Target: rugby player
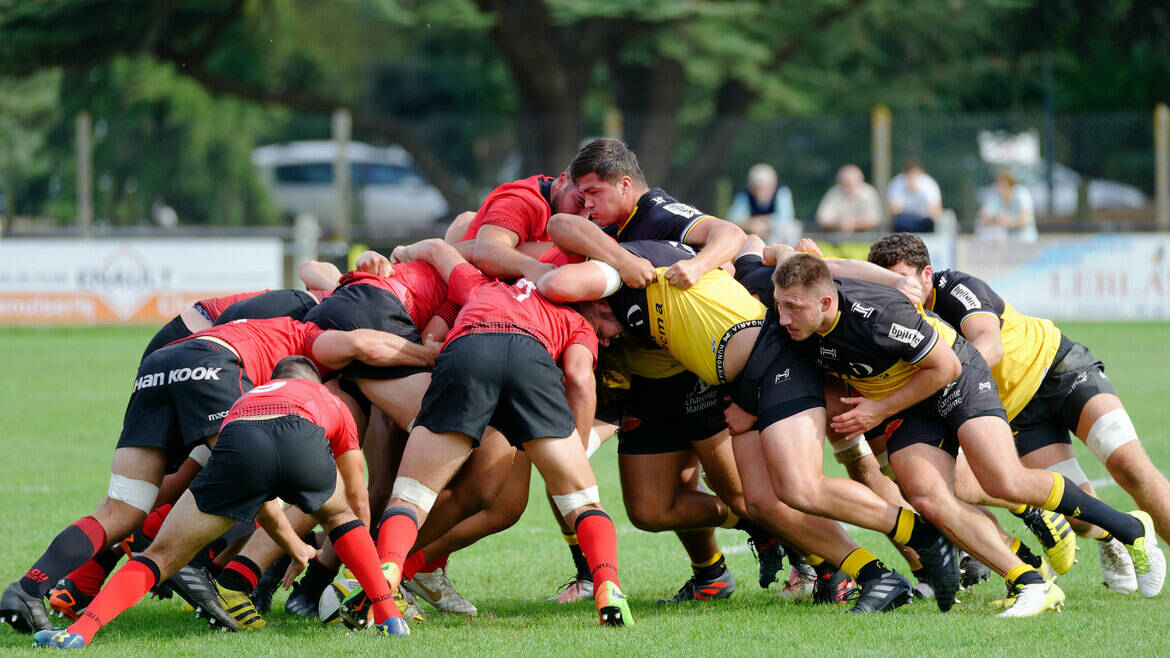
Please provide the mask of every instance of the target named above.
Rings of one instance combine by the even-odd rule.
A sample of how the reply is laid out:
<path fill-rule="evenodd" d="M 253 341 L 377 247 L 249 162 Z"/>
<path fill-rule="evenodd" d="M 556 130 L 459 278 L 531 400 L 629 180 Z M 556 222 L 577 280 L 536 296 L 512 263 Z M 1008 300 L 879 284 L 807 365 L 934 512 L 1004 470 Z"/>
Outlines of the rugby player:
<path fill-rule="evenodd" d="M 264 527 L 303 566 L 317 551 L 300 540 L 281 512 L 276 496 L 291 502 L 313 516 L 329 532 L 337 552 L 372 598 L 377 629 L 393 636 L 410 632 L 393 602 L 365 523 L 353 513 L 354 507 L 366 505 L 364 479 L 355 423 L 347 408 L 320 383 L 312 360 L 294 355 L 276 363 L 270 382 L 250 390 L 233 404 L 221 428 L 208 463 L 165 520 L 154 542 L 117 574 L 87 608 L 80 619 L 64 630 L 42 630 L 34 635 L 35 645 L 77 649 L 91 643 L 96 632 L 142 598 L 150 589 L 192 559 L 197 550 L 235 524 L 259 518 Z M 217 584 L 217 590 L 231 612 L 252 606 L 243 589 L 229 589 Z M 249 590 L 256 585 L 250 573 L 234 571 L 229 573 Z M 241 628 L 259 628 L 253 608 L 247 617 L 238 618 Z"/>
<path fill-rule="evenodd" d="M 277 360 L 293 354 L 308 355 L 324 368 L 342 368 L 355 359 L 383 365 L 426 365 L 432 362 L 432 350 L 390 334 L 370 330 L 328 331 L 284 317 L 236 322 L 206 329 L 154 352 L 140 364 L 114 457 L 108 493 L 92 516 L 83 517 L 63 530 L 22 578 L 8 586 L 0 598 L 0 617 L 22 633 L 50 628 L 42 600 L 56 582 L 141 524 L 156 504 L 160 483 L 167 472 L 173 472 L 196 445 L 204 445 L 216 434 L 232 403 L 255 385 L 266 383 Z"/>
<path fill-rule="evenodd" d="M 1094 523 L 1116 535 L 1129 549 L 1136 562 L 1149 566 L 1137 577 L 1147 591 L 1161 590 L 1166 564 L 1158 545 L 1149 515 L 1141 511 L 1126 515 L 1089 496 L 1061 475 L 1025 468 L 1014 451 L 1010 428 L 993 379 L 979 352 L 941 320 L 926 315 L 901 294 L 885 286 L 851 279 L 833 279 L 823 260 L 811 254 L 795 254 L 775 269 L 774 280 L 779 322 L 817 367 L 847 380 L 862 396 L 842 399 L 854 408 L 831 419 L 833 428 L 849 437 L 882 425 L 891 466 L 910 504 L 975 558 L 991 567 L 1019 592 L 1013 605 L 1001 614 L 1008 617 L 1027 616 L 1060 606 L 1065 594 L 1003 545 L 991 521 L 955 497 L 953 486 L 954 459 L 960 445 L 981 485 L 992 495 L 1005 500 L 1020 501 Z"/>

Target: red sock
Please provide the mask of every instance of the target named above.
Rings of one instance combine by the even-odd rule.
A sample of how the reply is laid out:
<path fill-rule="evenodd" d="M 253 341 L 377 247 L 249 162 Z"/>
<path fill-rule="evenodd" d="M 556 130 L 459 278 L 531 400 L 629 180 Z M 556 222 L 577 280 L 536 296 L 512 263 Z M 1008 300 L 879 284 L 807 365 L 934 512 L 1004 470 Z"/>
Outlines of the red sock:
<path fill-rule="evenodd" d="M 101 551 L 98 555 L 70 573 L 68 577 L 81 593 L 93 596 L 100 591 L 112 567 L 108 568 L 97 558 L 103 556 Z M 114 558 L 113 565 L 122 554 L 112 554 Z"/>
<path fill-rule="evenodd" d="M 426 557 L 420 549 L 408 556 L 402 566 L 402 580 L 408 580 L 414 577 L 414 575 L 421 571 L 427 571 L 423 568 L 427 563 Z"/>
<path fill-rule="evenodd" d="M 446 568 L 449 559 L 449 555 L 443 555 L 428 559 L 417 571 L 423 573 L 430 573 L 442 568 Z"/>
<path fill-rule="evenodd" d="M 166 504 L 156 508 L 148 514 L 141 527 L 143 535 L 147 538 L 152 540 L 156 537 L 161 526 L 172 509 L 172 504 Z"/>
<path fill-rule="evenodd" d="M 401 571 L 407 554 L 417 537 L 418 527 L 416 519 L 413 515 L 401 513 L 392 513 L 384 517 L 380 526 L 377 544 L 378 555 L 381 565 L 391 562 L 398 565 Z"/>
<path fill-rule="evenodd" d="M 598 586 L 609 579 L 620 586 L 617 575 L 618 562 L 616 529 L 610 517 L 603 512 L 590 510 L 578 517 L 576 528 L 578 543 L 588 562 L 594 583 Z"/>
<path fill-rule="evenodd" d="M 82 634 L 87 646 L 98 630 L 143 598 L 149 590 L 157 584 L 159 577 L 158 567 L 148 558 L 140 556 L 133 559 L 124 567 L 116 573 L 109 583 L 88 606 L 80 618 L 67 628 L 69 632 Z"/>
<path fill-rule="evenodd" d="M 380 624 L 391 616 L 402 616 L 393 600 L 393 595 L 380 567 L 374 543 L 364 525 L 358 520 L 334 529 L 330 534 L 334 549 L 338 556 L 354 575 L 371 601 L 375 623 Z"/>

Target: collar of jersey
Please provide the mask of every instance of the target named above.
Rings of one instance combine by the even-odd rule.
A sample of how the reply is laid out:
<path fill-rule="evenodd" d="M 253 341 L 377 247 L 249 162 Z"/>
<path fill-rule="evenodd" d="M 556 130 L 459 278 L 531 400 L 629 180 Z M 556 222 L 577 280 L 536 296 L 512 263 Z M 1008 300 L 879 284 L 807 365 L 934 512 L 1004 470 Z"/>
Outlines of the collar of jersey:
<path fill-rule="evenodd" d="M 636 204 L 626 219 L 622 222 L 617 231 L 617 235 L 620 236 L 621 234 L 628 225 L 638 211 L 640 207 Z"/>
<path fill-rule="evenodd" d="M 815 332 L 821 336 L 826 336 L 832 332 L 838 324 L 841 317 L 841 312 L 839 309 L 831 327 L 827 330 L 823 332 L 817 331 Z"/>

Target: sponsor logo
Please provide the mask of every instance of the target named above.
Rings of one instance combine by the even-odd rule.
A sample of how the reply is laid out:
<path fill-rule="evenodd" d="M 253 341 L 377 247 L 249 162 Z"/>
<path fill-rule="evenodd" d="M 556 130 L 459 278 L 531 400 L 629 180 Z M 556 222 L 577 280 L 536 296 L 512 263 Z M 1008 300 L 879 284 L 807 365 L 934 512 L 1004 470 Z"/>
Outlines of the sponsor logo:
<path fill-rule="evenodd" d="M 288 382 L 284 381 L 277 381 L 253 388 L 249 393 L 260 393 L 274 391 L 284 386 Z"/>
<path fill-rule="evenodd" d="M 195 368 L 183 368 L 169 371 L 167 378 L 167 385 L 176 382 L 210 380 L 219 381 L 218 375 L 222 368 L 208 368 L 200 366 Z"/>
<path fill-rule="evenodd" d="M 889 330 L 888 337 L 899 342 L 903 342 L 913 347 L 917 347 L 925 337 L 922 333 L 914 329 L 907 327 L 895 322 Z"/>
<path fill-rule="evenodd" d="M 1088 378 L 1088 373 L 1085 371 L 1081 371 L 1078 375 L 1074 382 L 1072 383 L 1071 388 L 1074 389 L 1081 384 L 1087 382 Z"/>
<path fill-rule="evenodd" d="M 824 347 L 823 345 L 819 347 L 819 351 L 820 355 L 829 358 L 837 359 L 837 352 L 835 348 Z"/>
<path fill-rule="evenodd" d="M 944 274 L 940 276 L 938 284 L 937 284 L 939 288 L 945 287 L 947 280 L 947 278 L 945 274 Z"/>
<path fill-rule="evenodd" d="M 663 205 L 663 209 L 676 215 L 689 219 L 702 214 L 700 211 L 693 207 L 683 203 L 676 202 Z"/>
<path fill-rule="evenodd" d="M 853 374 L 858 377 L 871 377 L 874 373 L 874 368 L 868 364 L 855 362 L 850 362 L 848 365 Z"/>
<path fill-rule="evenodd" d="M 781 372 L 776 374 L 774 378 L 773 384 L 776 384 L 782 381 L 787 381 L 790 377 L 790 368 L 786 368 L 785 370 Z"/>
<path fill-rule="evenodd" d="M 865 305 L 858 302 L 854 302 L 851 307 L 851 311 L 867 318 L 875 311 L 874 307 Z"/>
<path fill-rule="evenodd" d="M 229 412 L 230 411 L 227 410 L 208 415 L 208 420 L 212 421 L 225 419 Z"/>
<path fill-rule="evenodd" d="M 165 373 L 158 372 L 145 375 L 143 375 L 135 380 L 135 381 L 132 393 L 139 390 L 156 386 L 163 384 L 165 380 Z"/>
<path fill-rule="evenodd" d="M 652 202 L 656 205 L 660 205 L 666 203 L 666 198 L 660 195 L 659 195 L 652 198 Z"/>
<path fill-rule="evenodd" d="M 642 326 L 645 322 L 645 316 L 644 311 L 639 305 L 632 305 L 627 311 L 627 315 L 626 320 L 629 327 L 634 328 Z"/>
<path fill-rule="evenodd" d="M 983 391 L 988 391 L 992 390 L 992 385 L 990 381 L 986 381 L 978 383 L 978 391 L 982 392 Z"/>
<path fill-rule="evenodd" d="M 958 284 L 951 290 L 950 294 L 962 304 L 967 311 L 969 311 L 981 308 L 981 304 L 979 300 L 971 290 L 962 284 Z"/>

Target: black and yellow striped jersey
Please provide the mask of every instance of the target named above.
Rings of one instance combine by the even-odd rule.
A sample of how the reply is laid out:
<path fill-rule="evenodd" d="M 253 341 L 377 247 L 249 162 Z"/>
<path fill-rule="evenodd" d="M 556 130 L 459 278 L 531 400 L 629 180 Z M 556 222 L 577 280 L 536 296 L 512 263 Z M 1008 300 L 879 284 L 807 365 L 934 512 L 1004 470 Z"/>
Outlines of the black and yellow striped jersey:
<path fill-rule="evenodd" d="M 690 231 L 697 225 L 711 216 L 687 204 L 680 202 L 659 188 L 652 188 L 642 195 L 630 215 L 625 221 L 605 227 L 604 231 L 619 242 L 625 242 L 649 240 L 666 240 L 685 243 Z"/>

